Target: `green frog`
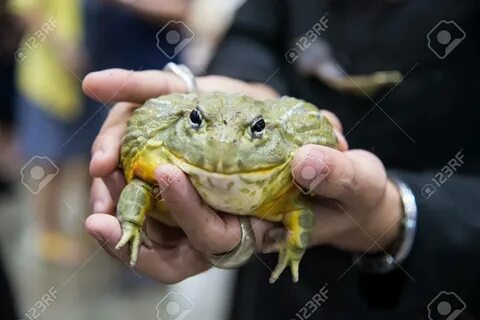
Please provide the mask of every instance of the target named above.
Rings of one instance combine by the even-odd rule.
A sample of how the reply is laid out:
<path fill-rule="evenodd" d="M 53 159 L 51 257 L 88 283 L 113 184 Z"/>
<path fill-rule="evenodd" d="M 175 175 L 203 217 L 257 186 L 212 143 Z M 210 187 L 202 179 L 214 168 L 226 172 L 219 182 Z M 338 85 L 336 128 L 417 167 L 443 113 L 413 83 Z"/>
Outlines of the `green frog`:
<path fill-rule="evenodd" d="M 337 148 L 338 142 L 331 124 L 318 108 L 305 101 L 290 97 L 261 101 L 243 95 L 218 92 L 199 94 L 187 94 L 175 93 L 148 100 L 144 105 L 134 111 L 128 123 L 121 149 L 121 164 L 128 183 L 121 194 L 117 208 L 123 234 L 116 248 L 131 244 L 131 266 L 135 265 L 141 242 L 142 230 L 147 214 L 172 228 L 176 225 L 158 191 L 167 187 L 172 181 L 157 182 L 154 175 L 155 168 L 162 164 L 173 164 L 179 167 L 188 177 L 205 203 L 217 210 L 235 215 L 250 216 L 283 224 L 286 233 L 279 246 L 279 260 L 269 280 L 275 282 L 286 267 L 290 265 L 293 281 L 297 282 L 299 277 L 299 263 L 309 243 L 315 222 L 310 196 L 297 187 L 293 180 L 291 163 L 296 150 L 303 145 L 316 144 Z"/>

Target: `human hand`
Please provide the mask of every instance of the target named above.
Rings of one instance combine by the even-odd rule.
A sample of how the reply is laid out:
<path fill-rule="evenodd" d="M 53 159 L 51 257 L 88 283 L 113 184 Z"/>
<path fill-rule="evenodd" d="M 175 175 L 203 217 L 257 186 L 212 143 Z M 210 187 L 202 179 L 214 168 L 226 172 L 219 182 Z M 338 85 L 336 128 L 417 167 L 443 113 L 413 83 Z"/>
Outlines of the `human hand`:
<path fill-rule="evenodd" d="M 397 188 L 388 178 L 382 162 L 372 153 L 362 150 L 349 150 L 342 152 L 338 150 L 317 145 L 305 145 L 298 150 L 292 162 L 293 174 L 295 181 L 316 198 L 314 209 L 316 216 L 316 223 L 310 245 L 330 245 L 351 252 L 367 252 L 384 251 L 398 235 L 401 223 L 402 209 L 400 194 Z M 320 183 L 311 184 L 313 179 L 305 179 L 302 175 L 303 168 L 308 168 L 316 173 L 322 173 L 323 179 Z"/>
<path fill-rule="evenodd" d="M 105 246 L 107 251 L 115 255 L 112 249 L 120 236 L 120 226 L 117 219 L 112 216 L 119 194 L 125 184 L 121 173 L 116 171 L 121 138 L 126 126 L 126 121 L 137 104 L 151 97 L 175 91 L 185 91 L 185 83 L 174 75 L 168 73 L 151 71 L 138 73 L 131 73 L 121 70 L 110 70 L 87 76 L 84 82 L 84 89 L 87 94 L 103 101 L 116 92 L 116 99 L 132 101 L 134 103 L 119 103 L 113 108 L 92 148 L 93 156 L 90 169 L 95 178 L 92 188 L 92 200 L 95 214 L 88 218 L 86 225 L 90 233 Z M 168 188 L 171 191 L 162 196 L 166 201 L 170 210 L 185 233 L 177 229 L 171 229 L 147 219 L 147 231 L 153 243 L 153 249 L 141 248 L 137 269 L 164 282 L 175 282 L 204 270 L 209 267 L 202 252 L 217 253 L 228 251 L 238 243 L 240 230 L 238 220 L 231 216 L 222 217 L 201 203 L 198 195 L 184 175 L 180 173 L 177 193 L 175 187 Z M 276 92 L 263 85 L 254 85 L 223 77 L 210 76 L 197 79 L 200 91 L 211 91 L 218 90 L 243 93 L 259 99 L 277 97 Z M 262 221 L 254 221 L 258 249 L 263 251 L 267 244 L 263 244 L 263 236 L 267 230 L 273 228 L 273 224 Z M 339 122 L 330 112 L 324 112 L 337 129 L 341 130 Z M 202 212 L 206 213 L 195 217 L 206 217 L 197 221 L 187 214 L 191 212 Z M 341 148 L 346 149 L 346 142 L 338 133 L 341 143 Z M 199 235 L 197 230 L 208 230 L 208 234 Z M 180 266 L 189 258 L 187 269 Z M 121 250 L 120 255 L 128 259 L 125 252 Z M 228 234 L 220 235 L 228 229 Z M 161 168 L 159 174 L 161 179 Z"/>
<path fill-rule="evenodd" d="M 330 244 L 351 251 L 373 251 L 387 245 L 395 236 L 400 216 L 400 201 L 395 188 L 387 182 L 385 172 L 379 160 L 371 154 L 360 150 L 342 152 L 326 147 L 309 145 L 301 148 L 293 160 L 294 177 L 304 188 L 308 188 L 310 182 L 303 179 L 301 175 L 304 166 L 313 166 L 317 172 L 324 172 L 324 165 L 328 167 L 329 173 L 323 181 L 311 191 L 318 197 L 315 208 L 317 221 L 310 245 Z M 141 247 L 137 266 L 138 270 L 162 282 L 174 283 L 206 270 L 211 266 L 205 259 L 205 253 L 217 253 L 228 252 L 237 245 L 240 239 L 240 229 L 237 217 L 216 212 L 204 204 L 186 176 L 176 166 L 166 165 L 157 169 L 155 174 L 158 181 L 170 181 L 169 187 L 162 193 L 162 197 L 166 202 L 170 212 L 181 228 L 169 228 L 147 217 L 146 230 L 152 244 L 151 248 Z M 109 198 L 110 211 L 105 214 L 95 214 L 87 220 L 87 229 L 99 242 L 104 243 L 107 251 L 125 261 L 129 259 L 128 249 L 122 249 L 118 254 L 111 250 L 121 236 L 120 225 L 114 215 L 114 200 Z M 256 241 L 256 251 L 269 253 L 284 229 L 278 224 L 251 218 Z M 122 187 L 121 183 L 109 193 L 106 189 L 102 190 L 96 189 L 106 185 L 94 183 L 93 192 L 111 194 L 117 199 Z"/>

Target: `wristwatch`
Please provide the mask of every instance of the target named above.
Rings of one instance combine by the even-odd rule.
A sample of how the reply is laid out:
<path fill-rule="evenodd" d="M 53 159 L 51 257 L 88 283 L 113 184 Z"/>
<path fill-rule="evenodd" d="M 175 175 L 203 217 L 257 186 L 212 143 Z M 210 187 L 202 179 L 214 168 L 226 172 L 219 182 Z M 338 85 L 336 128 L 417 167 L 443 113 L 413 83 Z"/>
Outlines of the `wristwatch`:
<path fill-rule="evenodd" d="M 380 254 L 357 254 L 353 257 L 356 262 L 356 265 L 360 270 L 371 273 L 384 274 L 396 269 L 397 265 L 401 264 L 409 254 L 412 248 L 416 232 L 417 218 L 417 207 L 414 195 L 409 186 L 399 179 L 395 177 L 390 177 L 390 180 L 395 184 L 399 191 L 402 205 L 402 215 L 401 228 L 399 236 L 385 251 Z"/>

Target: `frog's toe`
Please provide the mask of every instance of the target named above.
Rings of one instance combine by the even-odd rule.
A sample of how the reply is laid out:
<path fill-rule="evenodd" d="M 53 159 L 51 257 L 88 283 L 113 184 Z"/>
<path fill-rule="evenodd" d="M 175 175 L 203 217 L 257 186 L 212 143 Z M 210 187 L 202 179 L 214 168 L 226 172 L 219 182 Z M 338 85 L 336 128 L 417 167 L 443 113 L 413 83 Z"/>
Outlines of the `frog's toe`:
<path fill-rule="evenodd" d="M 284 247 L 279 252 L 279 260 L 276 266 L 271 275 L 270 279 L 270 283 L 274 283 L 278 279 L 281 274 L 289 265 L 291 269 L 292 277 L 293 282 L 298 282 L 299 278 L 299 264 L 302 257 L 305 251 L 299 248 L 294 248 Z"/>
<path fill-rule="evenodd" d="M 272 273 L 270 277 L 269 282 L 272 284 L 277 281 L 279 277 L 286 267 L 287 266 L 287 262 L 286 261 L 282 261 L 282 259 L 280 259 Z"/>
<path fill-rule="evenodd" d="M 122 236 L 121 238 L 115 247 L 116 251 L 117 250 L 129 243 L 131 244 L 130 249 L 131 249 L 130 266 L 134 267 L 136 263 L 141 242 L 141 237 L 142 231 L 141 233 L 140 227 L 132 223 L 124 222 L 122 225 Z"/>

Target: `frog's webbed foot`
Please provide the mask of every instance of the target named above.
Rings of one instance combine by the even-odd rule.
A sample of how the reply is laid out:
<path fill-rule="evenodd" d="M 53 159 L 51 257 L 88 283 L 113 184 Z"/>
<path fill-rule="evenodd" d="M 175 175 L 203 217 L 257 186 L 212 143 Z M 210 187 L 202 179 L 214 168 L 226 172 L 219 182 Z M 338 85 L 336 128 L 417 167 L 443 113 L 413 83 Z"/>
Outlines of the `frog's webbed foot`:
<path fill-rule="evenodd" d="M 130 259 L 130 266 L 133 267 L 135 266 L 140 248 L 142 237 L 142 232 L 141 228 L 133 223 L 129 222 L 122 222 L 122 234 L 121 238 L 115 247 L 116 250 L 118 250 L 122 247 L 128 243 L 130 243 L 131 256 Z"/>
<path fill-rule="evenodd" d="M 288 266 L 290 266 L 292 274 L 292 278 L 293 282 L 298 282 L 299 276 L 299 264 L 302 257 L 305 251 L 305 249 L 294 247 L 288 245 L 284 245 L 279 252 L 279 260 L 276 266 L 271 275 L 270 279 L 270 283 L 274 283 L 285 269 Z"/>
<path fill-rule="evenodd" d="M 289 213 L 284 216 L 283 222 L 287 231 L 286 238 L 280 246 L 279 253 L 279 260 L 270 277 L 270 283 L 274 283 L 279 277 L 286 267 L 290 266 L 293 281 L 298 283 L 299 277 L 299 264 L 305 252 L 310 240 L 314 224 L 314 215 L 310 209 L 301 209 Z"/>
<path fill-rule="evenodd" d="M 141 180 L 133 179 L 124 189 L 121 194 L 117 208 L 122 231 L 122 236 L 115 248 L 117 250 L 129 243 L 130 243 L 131 254 L 130 259 L 130 266 L 134 267 L 137 261 L 138 255 L 142 241 L 148 246 L 151 245 L 151 241 L 146 237 L 143 231 L 143 225 L 147 212 L 151 210 L 153 203 L 153 197 L 150 191 L 150 186 Z"/>

